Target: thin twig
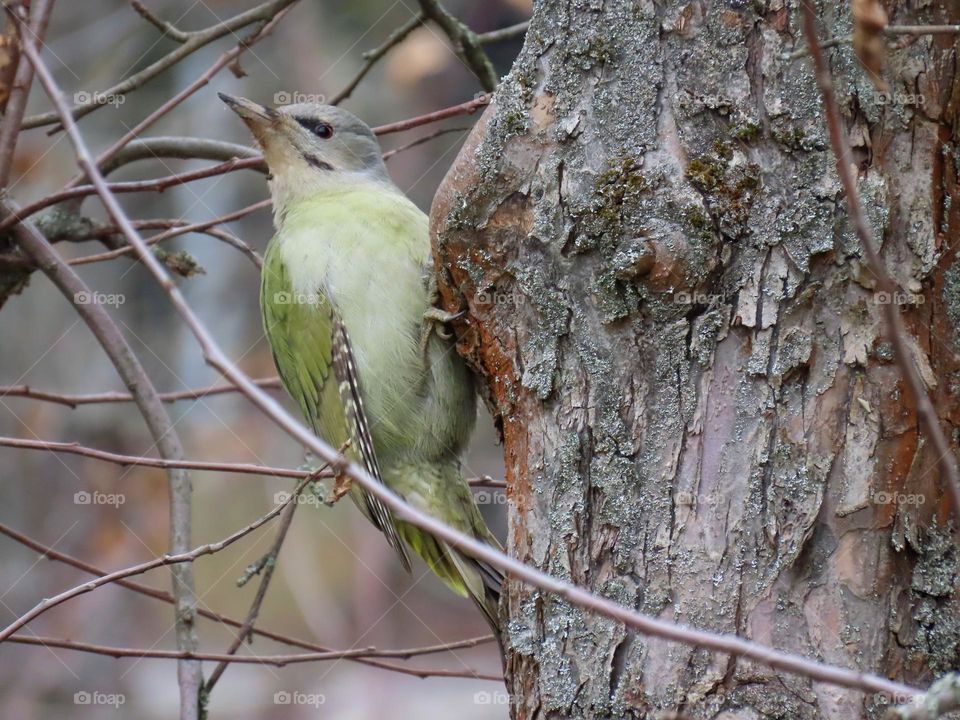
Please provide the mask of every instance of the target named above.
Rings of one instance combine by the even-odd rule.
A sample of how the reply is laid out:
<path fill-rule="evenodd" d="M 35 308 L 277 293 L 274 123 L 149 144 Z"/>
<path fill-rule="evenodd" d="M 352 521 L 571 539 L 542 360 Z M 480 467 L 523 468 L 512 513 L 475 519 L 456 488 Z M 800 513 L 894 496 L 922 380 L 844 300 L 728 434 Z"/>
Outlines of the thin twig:
<path fill-rule="evenodd" d="M 131 0 L 131 5 L 135 11 L 151 24 L 172 40 L 179 43 L 185 43 L 189 41 L 191 33 L 183 31 L 177 28 L 171 23 L 160 19 L 138 0 Z"/>
<path fill-rule="evenodd" d="M 449 128 L 441 128 L 429 134 L 416 139 L 406 144 L 386 152 L 382 156 L 384 161 L 387 161 L 394 156 L 400 153 L 427 142 L 443 135 L 455 132 L 464 132 L 471 129 L 468 127 L 451 127 Z"/>
<path fill-rule="evenodd" d="M 164 459 L 175 462 L 183 459 L 183 449 L 173 424 L 148 375 L 118 328 L 102 305 L 95 303 L 78 303 L 77 297 L 91 294 L 88 287 L 28 220 L 14 226 L 13 233 L 19 245 L 73 304 L 76 311 L 92 331 L 133 396 L 146 422 L 159 452 Z M 177 646 L 183 653 L 195 652 L 198 645 L 194 621 L 196 598 L 192 567 L 188 564 L 172 568 Z M 170 546 L 172 552 L 179 552 L 190 544 L 191 490 L 190 479 L 186 470 L 170 468 L 168 472 L 170 491 Z M 199 711 L 197 700 L 202 681 L 200 663 L 183 659 L 179 665 L 178 674 L 181 691 L 181 720 L 196 720 Z M 24 40 L 24 54 L 36 63 L 37 52 L 30 40 Z M 4 215 L 17 210 L 9 201 L 0 206 Z"/>
<path fill-rule="evenodd" d="M 884 29 L 884 33 L 891 35 L 927 35 L 950 34 L 960 34 L 960 25 L 890 25 Z"/>
<path fill-rule="evenodd" d="M 248 245 L 230 232 L 222 229 L 209 227 L 209 222 L 191 224 L 179 219 L 134 220 L 135 227 L 140 230 L 149 229 L 162 229 L 168 231 L 146 239 L 149 245 L 153 245 L 176 236 L 192 232 L 203 233 L 237 249 L 250 259 L 258 268 L 262 268 L 263 258 Z M 48 234 L 47 239 L 54 242 L 68 240 L 74 243 L 97 239 L 107 244 L 125 241 L 117 237 L 118 232 L 116 228 L 111 226 L 99 226 L 82 233 L 51 237 Z M 67 261 L 69 265 L 76 266 L 106 261 L 125 254 L 130 254 L 129 246 L 124 245 L 118 248 L 99 254 L 89 255 L 71 259 Z M 0 258 L 0 264 L 31 269 L 37 268 L 27 257 L 21 255 L 3 254 Z"/>
<path fill-rule="evenodd" d="M 835 96 L 829 68 L 818 42 L 815 12 L 807 0 L 802 3 L 805 36 L 814 62 L 817 84 L 823 99 L 824 111 L 839 178 L 846 197 L 849 215 L 870 269 L 876 280 L 877 291 L 894 295 L 899 289 L 879 254 L 871 230 L 862 211 L 856 180 L 851 170 L 854 161 Z M 923 380 L 914 363 L 898 303 L 882 304 L 882 311 L 898 365 L 916 403 L 917 412 L 927 436 L 931 442 L 941 476 L 951 497 L 955 515 L 960 518 L 960 476 L 953 452 L 940 424 L 936 411 L 928 394 Z"/>
<path fill-rule="evenodd" d="M 182 90 L 159 106 L 98 156 L 95 162 L 98 168 L 104 166 L 125 146 L 201 88 L 207 85 L 212 77 L 223 68 L 237 60 L 244 51 L 260 40 L 269 35 L 290 9 L 290 5 L 297 0 L 283 0 L 284 7 L 276 12 L 269 21 L 262 21 L 255 31 L 241 41 L 233 48 L 225 52 L 205 71 L 195 80 Z"/>
<path fill-rule="evenodd" d="M 311 471 L 272 467 L 247 463 L 204 461 L 145 457 L 120 454 L 89 447 L 74 443 L 66 443 L 6 437 L 0 437 L 0 446 L 81 456 L 126 467 L 136 466 L 169 469 L 173 468 L 194 470 L 206 472 L 221 472 L 267 476 L 279 478 L 303 478 L 311 476 Z M 328 472 L 317 477 L 333 477 L 332 473 Z"/>
<path fill-rule="evenodd" d="M 259 475 L 280 478 L 302 478 L 311 476 L 312 471 L 273 467 L 247 463 L 190 460 L 172 460 L 115 453 L 85 446 L 79 444 L 0 436 L 0 447 L 8 447 L 81 456 L 126 467 L 136 466 L 168 469 L 175 468 L 208 472 L 223 472 L 241 474 Z M 467 480 L 471 486 L 490 488 L 506 488 L 505 482 L 484 476 Z M 326 478 L 333 477 L 333 473 L 326 473 L 316 476 Z"/>
<path fill-rule="evenodd" d="M 482 45 L 490 44 L 507 40 L 513 39 L 526 33 L 530 24 L 529 20 L 508 27 L 476 35 L 477 42 Z"/>
<path fill-rule="evenodd" d="M 148 246 L 191 232 L 204 232 L 216 225 L 234 220 L 252 213 L 258 210 L 270 207 L 270 200 L 263 200 L 235 211 L 213 219 L 173 228 L 151 237 L 145 241 Z M 116 249 L 93 255 L 73 259 L 69 261 L 69 265 L 81 265 L 101 262 L 122 256 L 135 254 L 134 248 L 128 244 Z M 254 252 L 258 266 L 262 264 L 262 259 Z M 244 252 L 252 253 L 252 249 L 246 248 Z M 116 232 L 120 232 L 120 228 L 116 228 Z"/>
<path fill-rule="evenodd" d="M 114 97 L 125 95 L 139 88 L 164 71 L 203 47 L 225 36 L 234 34 L 246 26 L 272 18 L 279 12 L 297 0 L 271 0 L 226 20 L 217 23 L 204 30 L 189 33 L 189 39 L 165 56 L 124 80 L 101 92 L 91 94 L 93 103 L 74 105 L 68 109 L 74 119 L 79 119 L 101 107 Z M 28 129 L 58 123 L 60 118 L 57 112 L 53 111 L 26 118 L 22 124 L 22 129 Z"/>
<path fill-rule="evenodd" d="M 373 133 L 379 136 L 407 130 L 425 125 L 448 118 L 473 113 L 480 108 L 487 106 L 491 100 L 491 94 L 481 94 L 472 100 L 440 110 L 404 120 L 372 128 Z"/>
<path fill-rule="evenodd" d="M 139 138 L 129 143 L 109 161 L 103 164 L 101 170 L 105 176 L 120 167 L 133 162 L 143 160 L 170 159 L 197 159 L 215 161 L 227 161 L 237 158 L 259 158 L 262 163 L 254 168 L 266 174 L 267 169 L 260 152 L 246 145 L 202 138 L 184 137 L 155 136 L 146 138 Z"/>
<path fill-rule="evenodd" d="M 336 660 L 368 656 L 377 649 L 372 647 L 326 652 L 273 655 L 257 655 L 239 656 L 227 653 L 194 652 L 188 653 L 177 651 L 106 646 L 63 639 L 31 635 L 15 635 L 6 638 L 7 642 L 59 648 L 119 658 L 189 659 L 199 661 L 212 661 L 221 663 L 218 667 L 233 663 L 267 665 L 281 667 L 292 664 L 311 662 Z"/>
<path fill-rule="evenodd" d="M 220 541 L 199 546 L 187 552 L 169 554 L 113 572 L 62 592 L 52 597 L 44 599 L 30 610 L 16 619 L 0 632 L 0 642 L 5 641 L 18 630 L 42 614 L 70 599 L 87 593 L 118 580 L 142 574 L 157 567 L 183 565 L 189 568 L 197 558 L 219 552 L 260 527 L 278 515 L 288 505 L 296 500 L 311 478 L 307 477 L 301 480 L 292 494 L 282 502 L 256 520 Z M 196 648 L 180 652 L 188 653 L 185 658 L 196 652 Z M 194 698 L 199 696 L 194 692 Z"/>
<path fill-rule="evenodd" d="M 233 654 L 203 652 L 185 653 L 177 651 L 109 646 L 57 638 L 34 635 L 15 635 L 8 637 L 7 642 L 64 649 L 119 658 L 188 659 L 219 662 L 224 666 L 237 663 L 267 665 L 281 667 L 293 664 L 348 659 L 356 660 L 374 657 L 405 658 L 466 647 L 471 647 L 477 644 L 475 639 L 428 648 L 417 648 L 390 650 L 378 650 L 374 647 L 291 654 L 238 656 Z M 503 680 L 494 675 L 488 679 Z"/>
<path fill-rule="evenodd" d="M 259 585 L 246 617 L 242 625 L 232 641 L 226 652 L 227 657 L 233 656 L 252 632 L 254 624 L 257 618 L 275 569 L 278 556 L 293 519 L 297 504 L 292 502 L 284 511 L 273 544 L 265 556 Z M 208 696 L 229 664 L 229 660 L 221 660 L 209 676 L 204 687 L 204 691 Z"/>
<path fill-rule="evenodd" d="M 468 27 L 452 14 L 437 0 L 418 0 L 424 16 L 436 24 L 448 37 L 456 54 L 461 60 L 475 75 L 486 92 L 493 92 L 499 82 L 492 64 L 476 34 Z"/>
<path fill-rule="evenodd" d="M 0 398 L 11 397 L 21 397 L 63 405 L 75 409 L 80 405 L 133 402 L 133 394 L 120 392 L 109 392 L 86 394 L 73 394 L 55 393 L 37 390 L 27 385 L 0 386 Z M 235 385 L 218 384 L 209 387 L 164 393 L 158 393 L 159 400 L 169 403 L 184 400 L 197 400 L 216 395 L 237 392 Z M 279 377 L 270 377 L 252 380 L 257 386 L 267 388 L 281 388 Z"/>
<path fill-rule="evenodd" d="M 18 138 L 34 74 L 33 65 L 27 62 L 18 62 L 17 67 L 0 128 L 0 188 L 4 188 L 8 185 Z M 53 0 L 37 0 L 33 5 L 28 32 L 38 38 L 43 38 L 53 7 Z M 26 11 L 27 3 L 20 3 L 14 8 L 8 8 L 8 12 L 15 13 Z"/>
<path fill-rule="evenodd" d="M 193 171 L 145 180 L 110 183 L 111 190 L 116 193 L 128 193 L 150 191 L 162 192 L 169 188 L 243 169 L 258 169 L 262 164 L 262 158 L 233 158 L 219 164 Z M 69 199 L 85 197 L 96 194 L 96 189 L 90 185 L 82 185 L 59 191 L 22 207 L 16 215 L 5 218 L 0 223 L 0 232 L 4 231 L 17 222 L 32 215 L 41 210 Z"/>
<path fill-rule="evenodd" d="M 403 25 L 392 32 L 384 43 L 380 46 L 363 54 L 364 62 L 360 69 L 350 82 L 330 100 L 330 104 L 337 105 L 345 99 L 349 97 L 363 79 L 376 63 L 394 47 L 398 45 L 414 30 L 422 25 L 424 21 L 424 15 L 421 13 L 414 16 Z"/>
<path fill-rule="evenodd" d="M 347 475 L 392 510 L 399 521 L 410 523 L 466 554 L 486 562 L 519 580 L 558 596 L 575 605 L 620 622 L 645 634 L 754 660 L 765 665 L 831 684 L 874 692 L 902 693 L 910 696 L 920 693 L 919 689 L 870 674 L 830 665 L 779 650 L 735 636 L 691 628 L 647 615 L 537 570 L 413 507 L 365 471 L 361 466 L 338 453 L 250 380 L 227 356 L 194 312 L 163 266 L 153 257 L 98 170 L 52 75 L 34 48 L 28 44 L 24 48 L 36 68 L 37 76 L 60 115 L 81 167 L 98 190 L 107 211 L 136 249 L 144 264 L 166 293 L 169 300 L 198 342 L 205 361 L 238 387 L 269 418 L 340 473 Z"/>
<path fill-rule="evenodd" d="M 43 557 L 69 565 L 95 576 L 105 576 L 107 572 L 55 549 L 0 523 L 0 533 L 37 552 Z M 475 671 L 452 671 L 443 669 L 413 668 L 371 659 L 376 653 L 371 653 L 368 657 L 350 658 L 345 659 L 370 666 L 422 678 L 437 676 L 495 680 L 502 680 L 501 676 L 480 675 Z M 401 659 L 471 647 L 490 642 L 494 639 L 492 635 L 479 637 L 413 649 L 402 655 Z M 252 634 L 283 644 L 315 652 L 338 652 L 331 648 L 255 627 Z M 114 584 L 142 595 L 171 604 L 175 601 L 170 593 L 127 579 L 118 579 Z M 199 606 L 197 614 L 222 624 L 238 628 L 243 624 L 239 621 Z"/>
<path fill-rule="evenodd" d="M 960 34 L 960 25 L 890 25 L 883 29 L 884 33 L 891 36 L 913 35 L 917 36 L 926 35 L 951 34 Z M 852 36 L 848 35 L 829 39 L 818 44 L 821 49 L 827 49 L 852 43 Z M 806 46 L 784 55 L 783 60 L 795 60 L 810 54 L 810 47 Z"/>
<path fill-rule="evenodd" d="M 8 101 L 12 90 L 15 85 L 15 76 L 20 66 L 19 59 L 20 51 L 18 30 L 14 23 L 7 23 L 0 35 L 0 46 L 3 52 L 3 64 L 0 68 L 0 115 L 5 114 Z M 20 7 L 14 7 L 14 11 L 24 14 L 29 6 L 28 0 L 9 0 L 8 4 Z M 20 127 L 18 121 L 15 127 Z"/>

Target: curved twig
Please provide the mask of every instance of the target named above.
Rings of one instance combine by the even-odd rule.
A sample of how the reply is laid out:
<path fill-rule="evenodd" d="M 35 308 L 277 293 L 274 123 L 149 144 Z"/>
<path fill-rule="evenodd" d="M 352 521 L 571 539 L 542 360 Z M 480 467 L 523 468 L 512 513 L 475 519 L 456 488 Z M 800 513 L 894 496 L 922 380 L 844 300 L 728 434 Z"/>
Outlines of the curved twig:
<path fill-rule="evenodd" d="M 322 473 L 318 475 L 311 471 L 273 467 L 247 463 L 202 461 L 182 459 L 177 460 L 120 454 L 72 443 L 5 437 L 0 436 L 0 446 L 82 456 L 127 467 L 134 466 L 164 468 L 174 468 L 203 471 L 259 475 L 280 478 L 303 478 L 313 476 L 319 478 L 333 477 L 333 473 Z M 493 488 L 506 488 L 504 481 L 483 476 L 467 480 L 471 486 Z"/>
<path fill-rule="evenodd" d="M 267 20 L 273 17 L 281 10 L 291 5 L 295 0 L 272 0 L 203 30 L 190 33 L 188 40 L 171 52 L 137 73 L 101 92 L 91 94 L 92 103 L 72 106 L 69 111 L 73 119 L 79 119 L 105 105 L 112 98 L 130 93 L 142 86 L 161 73 L 203 47 L 227 35 L 233 34 L 249 25 Z M 22 124 L 23 130 L 58 123 L 60 119 L 56 110 L 26 118 Z"/>
<path fill-rule="evenodd" d="M 425 17 L 436 24 L 448 37 L 456 54 L 467 67 L 478 79 L 482 88 L 487 92 L 494 92 L 498 83 L 498 78 L 492 64 L 476 34 L 472 30 L 453 15 L 437 0 L 419 0 L 420 7 Z"/>
<path fill-rule="evenodd" d="M 414 30 L 422 25 L 425 19 L 422 13 L 414 16 L 403 25 L 392 32 L 384 43 L 378 47 L 363 54 L 364 63 L 360 69 L 347 85 L 330 100 L 330 104 L 337 105 L 345 99 L 349 97 L 363 79 L 376 63 L 394 47 L 398 45 Z"/>
<path fill-rule="evenodd" d="M 103 576 L 109 573 L 103 570 L 41 543 L 0 523 L 0 533 L 37 552 L 43 557 L 69 565 L 95 576 Z M 344 658 L 358 663 L 420 678 L 433 677 L 456 677 L 476 679 L 502 680 L 502 677 L 485 675 L 472 671 L 453 671 L 444 669 L 412 668 L 369 658 Z M 331 648 L 259 628 L 253 628 L 253 634 L 274 641 L 314 652 L 336 652 Z M 444 651 L 476 646 L 494 640 L 492 634 L 487 636 L 420 648 L 402 656 L 402 659 Z M 175 598 L 169 593 L 128 579 L 119 579 L 114 584 L 142 595 L 172 604 Z M 214 612 L 203 607 L 198 607 L 198 614 L 214 621 L 237 628 L 242 627 L 240 621 Z"/>

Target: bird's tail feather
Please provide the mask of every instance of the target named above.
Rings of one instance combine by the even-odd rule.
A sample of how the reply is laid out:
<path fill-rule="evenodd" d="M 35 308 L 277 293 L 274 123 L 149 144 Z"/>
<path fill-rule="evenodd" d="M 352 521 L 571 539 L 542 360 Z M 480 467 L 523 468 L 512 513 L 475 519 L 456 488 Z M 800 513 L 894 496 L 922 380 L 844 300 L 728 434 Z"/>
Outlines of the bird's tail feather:
<path fill-rule="evenodd" d="M 415 552 L 423 558 L 434 573 L 456 593 L 470 598 L 479 609 L 496 637 L 503 658 L 504 649 L 499 616 L 499 603 L 504 576 L 497 568 L 467 555 L 411 525 L 401 522 L 399 528 L 401 534 Z M 491 536 L 476 538 L 499 549 L 499 543 Z"/>
<path fill-rule="evenodd" d="M 504 577 L 501 571 L 484 561 L 468 556 L 453 548 L 446 548 L 448 554 L 462 579 L 468 595 L 483 615 L 496 638 L 502 658 L 504 654 L 504 649 L 500 618 L 500 599 Z"/>

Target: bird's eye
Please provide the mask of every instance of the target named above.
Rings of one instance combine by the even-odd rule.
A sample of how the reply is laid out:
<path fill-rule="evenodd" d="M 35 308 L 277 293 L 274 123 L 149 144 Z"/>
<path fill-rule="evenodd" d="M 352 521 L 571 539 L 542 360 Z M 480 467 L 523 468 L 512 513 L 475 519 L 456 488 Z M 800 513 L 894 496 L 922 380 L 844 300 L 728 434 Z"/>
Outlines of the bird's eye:
<path fill-rule="evenodd" d="M 333 129 L 330 124 L 321 120 L 310 118 L 297 118 L 298 123 L 318 137 L 322 139 L 329 139 L 333 134 Z"/>

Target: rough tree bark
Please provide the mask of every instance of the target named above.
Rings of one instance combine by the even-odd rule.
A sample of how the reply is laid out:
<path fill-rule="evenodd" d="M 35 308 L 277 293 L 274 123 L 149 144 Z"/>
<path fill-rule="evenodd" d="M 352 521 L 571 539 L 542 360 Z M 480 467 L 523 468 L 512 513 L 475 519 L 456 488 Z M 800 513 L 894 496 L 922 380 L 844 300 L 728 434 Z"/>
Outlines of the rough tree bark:
<path fill-rule="evenodd" d="M 846 214 L 827 139 L 809 57 L 787 58 L 803 46 L 798 4 L 782 0 L 702 1 L 538 1 L 524 49 L 446 179 L 432 210 L 435 257 L 446 309 L 468 311 L 457 324 L 459 348 L 483 378 L 483 393 L 503 433 L 510 498 L 509 551 L 520 559 L 648 613 L 695 626 L 736 633 L 783 649 L 920 683 L 958 664 L 957 556 L 950 536 L 948 504 L 881 324 L 880 306 Z M 886 73 L 891 94 L 880 95 L 845 44 L 830 50 L 831 64 L 858 162 L 864 203 L 888 264 L 900 284 L 914 355 L 957 441 L 959 370 L 954 329 L 960 320 L 960 265 L 953 260 L 960 225 L 957 54 L 954 36 L 891 37 Z M 875 718 L 891 699 L 826 686 L 716 654 L 645 638 L 516 583 L 509 584 L 509 681 L 513 718 L 646 717 L 670 710 L 691 718 Z M 960 22 L 957 2 L 886 2 L 895 24 Z M 851 27 L 848 3 L 820 3 L 824 37 L 846 37 Z"/>

